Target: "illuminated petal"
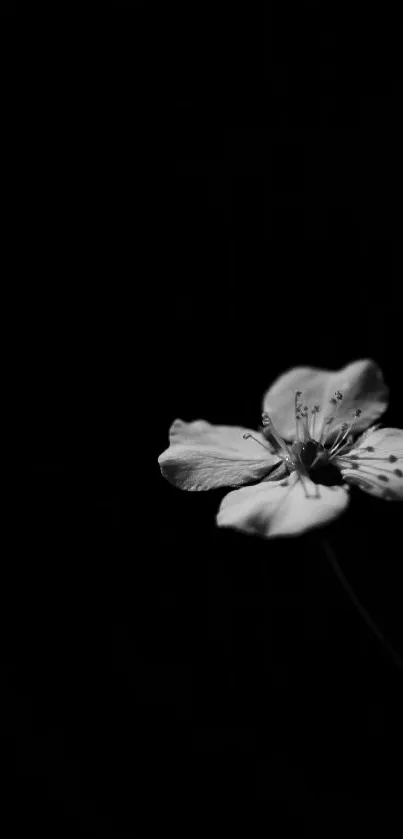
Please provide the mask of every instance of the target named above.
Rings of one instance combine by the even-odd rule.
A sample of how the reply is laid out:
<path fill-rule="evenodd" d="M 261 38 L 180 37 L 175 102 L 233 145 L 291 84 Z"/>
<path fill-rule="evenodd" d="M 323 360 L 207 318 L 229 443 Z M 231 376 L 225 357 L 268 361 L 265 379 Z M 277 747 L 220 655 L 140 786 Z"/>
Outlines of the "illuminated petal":
<path fill-rule="evenodd" d="M 349 499 L 348 488 L 340 486 L 330 487 L 312 483 L 309 479 L 304 478 L 304 486 L 295 471 L 284 481 L 274 483 L 264 482 L 252 487 L 248 487 L 233 491 L 224 497 L 217 516 L 217 524 L 221 527 L 228 527 L 269 538 L 279 536 L 297 535 L 312 528 L 322 526 L 340 515 L 347 505 Z"/>
<path fill-rule="evenodd" d="M 335 416 L 327 442 L 331 442 L 343 422 L 352 422 L 355 409 L 360 408 L 362 413 L 354 425 L 354 433 L 364 430 L 386 410 L 388 402 L 388 390 L 379 367 L 370 358 L 354 362 L 337 371 L 333 371 L 310 367 L 300 367 L 294 368 L 281 375 L 270 387 L 263 398 L 263 410 L 269 414 L 277 431 L 287 440 L 295 440 L 295 390 L 302 391 L 301 401 L 310 411 L 316 402 L 322 407 L 316 418 L 314 438 L 318 440 L 322 431 L 324 420 L 335 411 Z M 328 403 L 337 390 L 344 396 L 335 409 Z"/>
<path fill-rule="evenodd" d="M 342 475 L 346 482 L 355 484 L 372 495 L 389 500 L 403 500 L 403 431 L 395 428 L 381 428 L 370 431 L 371 429 L 357 441 L 356 446 L 352 449 L 346 455 L 334 458 L 332 462 L 340 468 Z"/>
<path fill-rule="evenodd" d="M 158 458 L 162 474 L 169 482 L 182 489 L 189 490 L 207 490 L 224 486 L 237 486 L 264 478 L 279 461 L 278 456 L 271 453 L 262 434 L 244 428 L 231 426 L 216 426 L 202 420 L 189 423 L 176 419 L 170 429 L 170 446 Z M 252 434 L 256 439 L 243 439 L 243 434 Z"/>

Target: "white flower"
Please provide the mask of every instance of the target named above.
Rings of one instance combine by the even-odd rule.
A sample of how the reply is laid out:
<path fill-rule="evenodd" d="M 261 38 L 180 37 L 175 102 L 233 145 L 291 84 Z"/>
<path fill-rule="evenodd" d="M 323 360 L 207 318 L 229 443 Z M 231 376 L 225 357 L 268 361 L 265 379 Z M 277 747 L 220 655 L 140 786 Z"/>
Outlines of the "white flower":
<path fill-rule="evenodd" d="M 222 500 L 217 517 L 218 526 L 229 527 L 267 537 L 299 534 L 316 526 L 321 526 L 341 514 L 349 503 L 349 484 L 356 484 L 364 491 L 388 500 L 403 500 L 403 430 L 370 425 L 381 416 L 388 404 L 388 390 L 379 367 L 370 359 L 355 361 L 336 372 L 307 367 L 294 368 L 283 374 L 273 383 L 263 398 L 262 426 L 258 432 L 238 427 L 215 426 L 201 420 L 189 423 L 176 419 L 170 428 L 170 445 L 158 459 L 163 476 L 175 486 L 188 490 L 206 490 L 225 486 L 242 487 L 228 493 Z"/>

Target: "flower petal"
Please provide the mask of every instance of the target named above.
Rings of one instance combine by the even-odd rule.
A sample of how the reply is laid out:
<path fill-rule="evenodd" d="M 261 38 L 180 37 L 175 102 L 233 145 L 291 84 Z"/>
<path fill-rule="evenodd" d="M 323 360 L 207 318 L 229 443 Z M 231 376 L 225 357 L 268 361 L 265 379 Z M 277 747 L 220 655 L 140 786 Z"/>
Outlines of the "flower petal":
<path fill-rule="evenodd" d="M 288 480 L 274 483 L 266 482 L 233 491 L 224 497 L 217 515 L 217 524 L 221 527 L 229 527 L 268 538 L 289 535 L 298 535 L 312 528 L 323 525 L 340 515 L 347 505 L 349 498 L 347 487 L 337 486 L 331 487 L 315 484 L 305 478 L 303 484 L 295 471 L 289 476 Z"/>
<path fill-rule="evenodd" d="M 295 440 L 295 393 L 297 389 L 302 391 L 301 401 L 308 406 L 309 411 L 318 402 L 322 409 L 316 418 L 314 437 L 318 440 L 323 427 L 324 421 L 334 410 L 329 401 L 337 389 L 342 392 L 343 398 L 338 404 L 335 410 L 335 417 L 327 438 L 330 443 L 343 422 L 352 422 L 355 409 L 360 408 L 362 413 L 354 425 L 354 433 L 364 430 L 386 410 L 388 402 L 388 389 L 383 380 L 382 372 L 376 363 L 369 359 L 356 361 L 336 371 L 310 367 L 300 367 L 294 368 L 281 375 L 271 386 L 263 398 L 263 410 L 269 414 L 277 431 L 287 440 Z"/>
<path fill-rule="evenodd" d="M 176 419 L 170 429 L 170 446 L 158 458 L 162 474 L 172 484 L 186 490 L 207 490 L 224 486 L 237 486 L 264 478 L 279 461 L 278 456 L 271 453 L 262 434 L 240 427 L 216 426 L 202 420 L 189 423 Z M 250 438 L 245 440 L 242 435 L 247 433 L 253 434 L 263 445 Z"/>
<path fill-rule="evenodd" d="M 333 463 L 339 467 L 346 482 L 358 485 L 366 492 L 386 500 L 403 500 L 403 430 L 393 428 L 371 429 L 358 440 L 354 448 L 349 451 L 346 455 L 334 458 Z"/>

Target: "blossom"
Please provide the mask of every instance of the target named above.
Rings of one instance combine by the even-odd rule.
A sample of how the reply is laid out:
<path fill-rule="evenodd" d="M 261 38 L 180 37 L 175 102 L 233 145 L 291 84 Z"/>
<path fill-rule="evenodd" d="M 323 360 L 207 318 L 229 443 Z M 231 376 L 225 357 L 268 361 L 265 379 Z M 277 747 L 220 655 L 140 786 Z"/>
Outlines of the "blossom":
<path fill-rule="evenodd" d="M 362 359 L 349 364 L 337 371 L 308 367 L 296 367 L 279 376 L 265 393 L 262 404 L 261 424 L 258 431 L 232 426 L 215 426 L 201 419 L 188 423 L 176 418 L 169 430 L 170 445 L 158 458 L 162 474 L 172 484 L 182 489 L 194 491 L 223 487 L 236 487 L 223 498 L 216 519 L 218 527 L 228 527 L 269 538 L 302 533 L 314 527 L 324 525 L 342 514 L 349 502 L 350 485 L 356 485 L 373 496 L 389 500 L 403 500 L 403 431 L 396 428 L 383 428 L 373 423 L 387 410 L 388 390 L 378 365 L 370 359 Z"/>

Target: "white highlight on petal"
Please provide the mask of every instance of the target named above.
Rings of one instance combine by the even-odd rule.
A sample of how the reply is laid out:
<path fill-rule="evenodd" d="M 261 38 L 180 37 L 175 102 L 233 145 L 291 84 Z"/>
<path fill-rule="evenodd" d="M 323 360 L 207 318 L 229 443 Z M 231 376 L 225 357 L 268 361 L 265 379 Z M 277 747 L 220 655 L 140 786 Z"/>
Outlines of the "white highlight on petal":
<path fill-rule="evenodd" d="M 217 517 L 217 524 L 221 527 L 228 527 L 269 538 L 284 536 L 298 535 L 310 529 L 324 525 L 341 514 L 347 506 L 349 500 L 348 487 L 342 486 L 329 487 L 314 483 L 305 477 L 303 485 L 297 473 L 293 473 L 287 480 L 273 483 L 265 482 L 252 487 L 247 487 L 231 492 L 223 499 Z"/>

